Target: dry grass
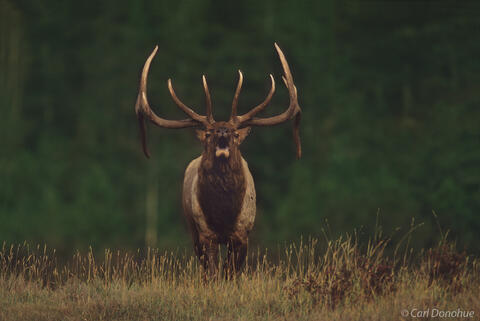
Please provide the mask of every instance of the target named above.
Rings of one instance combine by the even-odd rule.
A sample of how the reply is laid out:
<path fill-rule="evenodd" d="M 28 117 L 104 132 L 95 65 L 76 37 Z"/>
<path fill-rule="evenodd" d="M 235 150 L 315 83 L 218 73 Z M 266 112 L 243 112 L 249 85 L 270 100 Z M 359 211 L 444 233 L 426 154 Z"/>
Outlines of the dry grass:
<path fill-rule="evenodd" d="M 245 271 L 234 280 L 226 281 L 221 277 L 215 280 L 205 281 L 203 271 L 198 265 L 196 258 L 149 250 L 144 254 L 107 251 L 99 263 L 91 251 L 83 255 L 78 253 L 65 265 L 58 264 L 53 251 L 39 247 L 31 248 L 27 245 L 13 246 L 4 245 L 0 252 L 0 320 L 247 320 L 404 320 L 400 313 L 404 309 L 474 310 L 476 315 L 465 320 L 477 319 L 480 314 L 480 302 L 479 261 L 455 250 L 454 246 L 442 240 L 437 247 L 423 251 L 415 257 L 388 258 L 384 253 L 388 240 L 373 240 L 364 250 L 351 238 L 327 242 L 320 248 L 313 239 L 305 244 L 287 246 L 281 260 L 274 265 L 265 254 L 257 253 L 250 258 Z"/>

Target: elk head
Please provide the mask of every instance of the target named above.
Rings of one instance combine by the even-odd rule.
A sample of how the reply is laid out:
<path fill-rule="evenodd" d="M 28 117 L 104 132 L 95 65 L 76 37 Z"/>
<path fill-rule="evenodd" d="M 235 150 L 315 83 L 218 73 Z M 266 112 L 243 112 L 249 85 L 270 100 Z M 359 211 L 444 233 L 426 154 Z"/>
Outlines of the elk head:
<path fill-rule="evenodd" d="M 297 98 L 297 90 L 294 84 L 290 69 L 283 53 L 275 42 L 275 47 L 281 62 L 284 72 L 283 80 L 288 90 L 290 103 L 287 109 L 282 114 L 265 118 L 254 117 L 268 105 L 275 91 L 275 80 L 270 74 L 271 88 L 265 100 L 245 114 L 237 115 L 238 100 L 243 82 L 243 76 L 240 69 L 237 87 L 233 98 L 231 116 L 227 122 L 214 120 L 212 112 L 212 103 L 205 75 L 202 79 L 206 100 L 206 115 L 200 115 L 187 106 L 177 97 L 172 85 L 172 81 L 168 78 L 168 88 L 174 102 L 189 118 L 181 120 L 167 120 L 156 115 L 150 107 L 147 96 L 147 81 L 150 65 L 158 49 L 157 45 L 147 59 L 143 68 L 135 109 L 139 122 L 142 144 L 145 155 L 149 158 L 149 153 L 146 142 L 145 123 L 145 118 L 160 127 L 177 129 L 191 127 L 198 127 L 197 135 L 204 146 L 204 153 L 210 157 L 212 162 L 227 162 L 239 158 L 239 146 L 248 134 L 251 126 L 270 126 L 280 124 L 294 118 L 293 134 L 296 145 L 297 158 L 301 158 L 301 147 L 299 135 L 299 125 L 301 117 L 301 110 Z"/>

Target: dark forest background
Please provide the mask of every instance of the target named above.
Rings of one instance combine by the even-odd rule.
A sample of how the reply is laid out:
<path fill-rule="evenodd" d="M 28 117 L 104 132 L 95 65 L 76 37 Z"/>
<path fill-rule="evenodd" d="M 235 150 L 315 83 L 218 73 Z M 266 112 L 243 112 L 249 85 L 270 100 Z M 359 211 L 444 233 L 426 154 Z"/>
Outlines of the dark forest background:
<path fill-rule="evenodd" d="M 269 88 L 268 73 L 273 73 L 278 83 L 275 97 L 263 115 L 277 114 L 288 106 L 287 92 L 280 80 L 282 71 L 272 43 L 277 42 L 284 51 L 291 66 L 303 112 L 301 132 L 304 154 L 302 160 L 295 160 L 290 124 L 269 128 L 255 128 L 242 147 L 256 182 L 258 218 L 252 238 L 253 244 L 268 247 L 310 236 L 357 231 L 362 238 L 372 236 L 378 219 L 386 235 L 405 235 L 412 222 L 425 224 L 418 229 L 412 240 L 414 246 L 430 246 L 441 234 L 433 213 L 437 213 L 439 226 L 461 244 L 478 253 L 480 241 L 480 6 L 474 1 L 252 1 L 103 1 L 99 2 L 73 1 L 0 0 L 0 242 L 46 243 L 64 253 L 87 248 L 138 248 L 147 245 L 168 249 L 190 245 L 181 216 L 180 189 L 186 164 L 202 151 L 193 130 L 172 130 L 149 127 L 149 145 L 153 157 L 148 161 L 142 153 L 134 110 L 140 70 L 155 44 L 160 46 L 149 75 L 149 96 L 156 113 L 171 120 L 185 117 L 170 99 L 165 82 L 170 76 L 180 97 L 199 112 L 205 112 L 201 75 L 207 74 L 217 120 L 228 117 L 239 68 L 246 75 L 239 108 L 242 113 L 263 100 Z"/>

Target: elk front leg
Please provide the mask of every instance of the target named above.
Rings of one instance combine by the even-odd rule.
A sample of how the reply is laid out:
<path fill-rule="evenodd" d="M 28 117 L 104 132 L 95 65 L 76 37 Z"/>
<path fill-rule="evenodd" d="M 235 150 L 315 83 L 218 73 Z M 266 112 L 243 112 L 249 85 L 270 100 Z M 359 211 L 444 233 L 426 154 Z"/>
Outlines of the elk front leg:
<path fill-rule="evenodd" d="M 217 275 L 218 253 L 218 243 L 214 241 L 210 240 L 205 240 L 203 241 L 198 241 L 195 245 L 196 252 L 206 272 L 211 276 Z"/>
<path fill-rule="evenodd" d="M 239 239 L 229 241 L 227 244 L 227 253 L 226 276 L 227 278 L 239 272 L 244 264 L 247 253 L 248 245 L 248 239 L 243 240 Z"/>

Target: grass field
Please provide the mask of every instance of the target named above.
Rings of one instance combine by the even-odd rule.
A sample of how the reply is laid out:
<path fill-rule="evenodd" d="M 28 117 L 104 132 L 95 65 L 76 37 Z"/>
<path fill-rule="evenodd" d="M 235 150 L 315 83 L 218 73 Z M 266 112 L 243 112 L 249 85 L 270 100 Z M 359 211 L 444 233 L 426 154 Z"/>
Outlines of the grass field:
<path fill-rule="evenodd" d="M 389 241 L 377 237 L 362 248 L 351 236 L 333 241 L 318 242 L 314 240 L 286 247 L 280 258 L 270 258 L 268 254 L 252 251 L 246 269 L 233 280 L 225 280 L 223 276 L 207 280 L 196 259 L 185 255 L 148 250 L 144 253 L 106 252 L 99 260 L 90 252 L 83 254 L 78 253 L 65 264 L 58 263 L 54 251 L 40 246 L 32 248 L 27 245 L 9 246 L 4 244 L 0 252 L 0 320 L 251 320 L 478 320 L 480 315 L 480 280 L 478 259 L 455 250 L 455 246 L 443 240 L 434 248 L 415 252 L 408 249 L 387 257 L 384 253 Z"/>

